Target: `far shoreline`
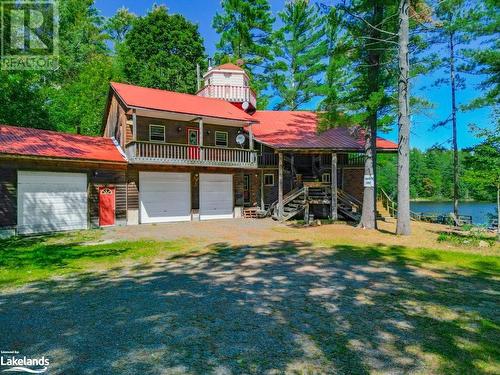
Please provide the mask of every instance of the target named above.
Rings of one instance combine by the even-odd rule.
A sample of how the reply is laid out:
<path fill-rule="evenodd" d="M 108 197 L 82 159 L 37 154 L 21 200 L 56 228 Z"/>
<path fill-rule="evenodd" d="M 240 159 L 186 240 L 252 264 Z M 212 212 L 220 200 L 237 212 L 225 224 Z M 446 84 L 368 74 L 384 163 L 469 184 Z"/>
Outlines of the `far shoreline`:
<path fill-rule="evenodd" d="M 454 201 L 450 199 L 443 199 L 423 198 L 415 198 L 410 200 L 410 202 L 419 202 L 440 203 L 451 203 Z M 494 201 L 482 201 L 463 199 L 458 202 L 459 203 L 497 203 Z"/>

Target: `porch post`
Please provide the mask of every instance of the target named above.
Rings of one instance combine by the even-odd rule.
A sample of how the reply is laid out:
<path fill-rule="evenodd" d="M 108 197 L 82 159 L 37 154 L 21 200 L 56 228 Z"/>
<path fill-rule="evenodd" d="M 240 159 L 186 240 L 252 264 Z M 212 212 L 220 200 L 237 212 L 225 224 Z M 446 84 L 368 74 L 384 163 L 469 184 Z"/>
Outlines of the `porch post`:
<path fill-rule="evenodd" d="M 279 155 L 278 176 L 278 216 L 279 220 L 282 220 L 283 216 L 283 153 L 279 151 Z"/>
<path fill-rule="evenodd" d="M 264 210 L 265 208 L 264 190 L 264 173 L 263 169 L 261 169 L 260 180 L 260 191 L 261 209 Z"/>
<path fill-rule="evenodd" d="M 336 153 L 332 153 L 331 168 L 331 219 L 333 220 L 337 220 L 338 218 L 338 207 L 337 194 L 338 196 L 337 187 L 337 155 Z"/>
<path fill-rule="evenodd" d="M 204 133 L 204 128 L 203 119 L 200 117 L 198 121 L 199 123 L 199 137 L 200 155 L 200 160 L 204 160 L 204 151 L 203 147 Z"/>
<path fill-rule="evenodd" d="M 133 141 L 136 141 L 137 139 L 137 122 L 136 109 L 133 109 L 132 114 L 132 119 L 133 127 L 132 131 Z"/>
<path fill-rule="evenodd" d="M 250 150 L 254 150 L 254 143 L 253 134 L 252 123 L 249 123 L 249 148 Z"/>

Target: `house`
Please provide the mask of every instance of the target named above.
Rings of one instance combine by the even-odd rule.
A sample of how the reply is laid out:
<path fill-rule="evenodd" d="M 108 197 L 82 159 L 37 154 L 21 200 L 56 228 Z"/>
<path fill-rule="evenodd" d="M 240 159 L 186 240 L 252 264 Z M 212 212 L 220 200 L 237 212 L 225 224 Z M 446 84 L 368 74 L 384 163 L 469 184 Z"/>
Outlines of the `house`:
<path fill-rule="evenodd" d="M 337 128 L 318 133 L 318 114 L 306 111 L 257 111 L 257 99 L 249 84 L 249 77 L 242 68 L 233 64 L 223 64 L 208 71 L 203 77 L 203 86 L 196 95 L 186 94 L 111 82 L 102 130 L 103 137 L 89 137 L 5 126 L 0 126 L 0 227 L 17 228 L 18 234 L 87 227 L 95 225 L 138 224 L 242 217 L 246 206 L 269 209 L 277 219 L 286 220 L 300 214 L 357 219 L 361 208 L 364 170 L 364 141 L 361 133 L 348 128 Z M 376 144 L 380 151 L 394 152 L 398 146 L 379 137 Z M 76 218 L 68 216 L 70 211 Z"/>

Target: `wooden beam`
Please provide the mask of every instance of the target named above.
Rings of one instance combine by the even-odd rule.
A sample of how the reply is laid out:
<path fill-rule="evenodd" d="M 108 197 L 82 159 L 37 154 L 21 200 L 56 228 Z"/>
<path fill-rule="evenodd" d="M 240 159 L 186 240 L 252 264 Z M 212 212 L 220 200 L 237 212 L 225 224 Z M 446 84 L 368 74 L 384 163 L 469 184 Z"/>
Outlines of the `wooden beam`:
<path fill-rule="evenodd" d="M 137 117 L 136 110 L 134 109 L 132 110 L 132 114 L 133 130 L 132 128 L 133 141 L 136 141 L 137 139 Z"/>
<path fill-rule="evenodd" d="M 283 203 L 283 153 L 279 151 L 278 178 L 278 216 L 279 220 L 282 220 L 283 216 L 283 208 L 284 210 Z"/>
<path fill-rule="evenodd" d="M 338 207 L 337 194 L 338 196 L 337 187 L 337 155 L 336 153 L 332 153 L 331 158 L 332 156 L 331 163 L 331 219 L 333 220 L 337 220 L 338 218 Z"/>
<path fill-rule="evenodd" d="M 264 210 L 265 208 L 264 189 L 264 173 L 263 169 L 261 169 L 260 180 L 260 191 L 261 209 Z"/>
<path fill-rule="evenodd" d="M 200 116 L 198 123 L 199 121 L 199 137 L 200 155 L 200 160 L 204 160 L 204 153 L 203 144 L 204 138 L 204 125 L 203 120 Z"/>
<path fill-rule="evenodd" d="M 249 127 L 248 131 L 249 133 L 249 146 L 250 150 L 252 150 L 254 149 L 254 145 L 253 128 L 252 124 L 250 124 Z"/>

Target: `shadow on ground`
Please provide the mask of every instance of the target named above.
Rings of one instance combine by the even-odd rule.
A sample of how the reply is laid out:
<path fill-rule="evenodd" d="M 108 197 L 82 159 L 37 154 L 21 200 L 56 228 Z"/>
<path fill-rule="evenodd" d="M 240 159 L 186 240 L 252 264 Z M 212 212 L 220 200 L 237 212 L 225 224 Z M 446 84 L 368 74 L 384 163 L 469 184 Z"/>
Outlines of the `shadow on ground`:
<path fill-rule="evenodd" d="M 389 247 L 390 261 L 380 246 L 364 248 L 340 246 L 331 251 L 310 251 L 311 245 L 307 241 L 271 242 L 265 246 L 231 246 L 225 243 L 214 243 L 210 254 L 177 256 L 151 264 L 112 269 L 104 273 L 89 273 L 70 279 L 42 283 L 0 294 L 0 349 L 17 350 L 28 356 L 47 355 L 51 360 L 51 374 L 146 374 L 177 373 L 205 374 L 276 373 L 328 373 L 367 374 L 372 372 L 402 374 L 413 372 L 430 373 L 486 373 L 498 365 L 499 315 L 498 280 L 488 273 L 466 275 L 456 272 L 419 268 L 415 259 L 407 259 L 400 247 Z"/>

